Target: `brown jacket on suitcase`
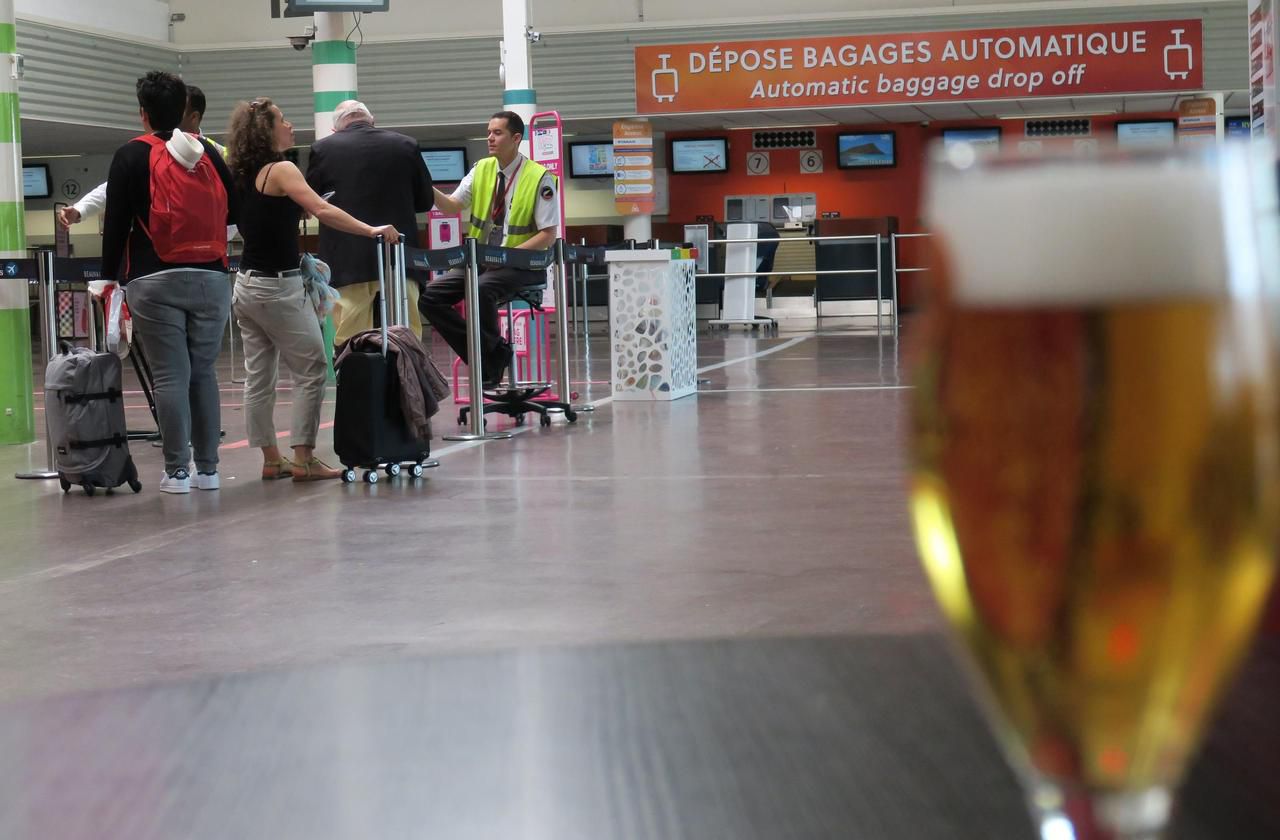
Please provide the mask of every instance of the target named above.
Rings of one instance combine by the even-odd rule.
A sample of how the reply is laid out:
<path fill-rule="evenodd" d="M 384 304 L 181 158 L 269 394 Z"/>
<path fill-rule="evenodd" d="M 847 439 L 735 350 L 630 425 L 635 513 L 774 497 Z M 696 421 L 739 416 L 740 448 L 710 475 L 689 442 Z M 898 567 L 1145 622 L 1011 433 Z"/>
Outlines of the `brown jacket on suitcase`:
<path fill-rule="evenodd" d="M 426 348 L 409 327 L 396 325 L 388 328 L 388 353 L 396 356 L 396 370 L 400 384 L 401 407 L 406 423 L 420 440 L 428 441 L 432 439 L 430 420 L 439 410 L 439 402 L 450 393 L 446 379 L 436 366 Z M 342 345 L 335 361 L 335 367 L 339 367 L 346 356 L 354 352 L 380 353 L 382 349 L 381 330 L 370 330 L 357 334 Z"/>

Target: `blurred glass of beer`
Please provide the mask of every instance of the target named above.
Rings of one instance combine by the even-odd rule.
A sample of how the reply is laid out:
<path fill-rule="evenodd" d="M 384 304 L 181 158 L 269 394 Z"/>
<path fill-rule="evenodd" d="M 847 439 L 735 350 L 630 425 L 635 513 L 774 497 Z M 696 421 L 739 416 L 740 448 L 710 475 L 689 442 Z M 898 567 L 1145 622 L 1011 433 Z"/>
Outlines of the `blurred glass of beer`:
<path fill-rule="evenodd" d="M 1059 812 L 1085 837 L 1096 822 L 1101 836 L 1154 836 L 1168 816 L 1169 797 L 1231 669 L 1244 650 L 1273 577 L 1278 507 L 1277 425 L 1274 334 L 1268 315 L 1275 300 L 1275 201 L 1272 171 L 1243 149 L 1206 154 L 1048 161 L 976 160 L 962 150 L 933 168 L 926 207 L 936 246 L 936 297 L 919 327 L 914 358 L 912 511 L 917 543 L 936 597 L 970 652 L 996 709 L 1000 738 L 1029 779 L 1042 816 Z"/>

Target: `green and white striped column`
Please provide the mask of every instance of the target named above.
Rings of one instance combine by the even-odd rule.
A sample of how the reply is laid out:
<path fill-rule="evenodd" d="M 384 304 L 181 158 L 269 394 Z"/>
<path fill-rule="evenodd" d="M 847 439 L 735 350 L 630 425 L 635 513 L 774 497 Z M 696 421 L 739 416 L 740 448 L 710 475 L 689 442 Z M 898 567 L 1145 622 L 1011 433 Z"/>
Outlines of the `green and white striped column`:
<path fill-rule="evenodd" d="M 312 47 L 315 141 L 333 134 L 333 111 L 340 102 L 350 99 L 357 99 L 357 52 L 353 42 L 349 43 L 343 28 L 343 15 L 339 13 L 315 13 L 316 37 Z M 328 380 L 335 381 L 333 364 L 335 329 L 332 316 L 326 316 L 323 326 L 328 364 Z"/>
<path fill-rule="evenodd" d="M 503 56 L 504 80 L 503 109 L 512 111 L 520 115 L 527 125 L 531 117 L 537 112 L 536 93 L 532 84 L 532 73 L 527 32 L 531 17 L 529 0 L 503 0 Z M 531 134 L 527 129 L 521 144 L 521 152 L 531 157 Z"/>
<path fill-rule="evenodd" d="M 35 441 L 35 429 L 30 322 L 27 279 L 4 276 L 0 271 L 0 444 L 26 444 Z M 22 161 L 18 83 L 5 68 L 0 68 L 0 258 L 25 258 L 26 252 L 22 175 Z M 0 0 L 0 62 L 12 66 L 6 58 L 16 52 L 14 0 Z"/>
<path fill-rule="evenodd" d="M 340 102 L 350 99 L 357 99 L 357 72 L 355 42 L 348 42 L 343 26 L 343 14 L 328 12 L 315 14 L 316 37 L 312 45 L 314 110 L 316 141 L 333 133 L 333 111 Z"/>

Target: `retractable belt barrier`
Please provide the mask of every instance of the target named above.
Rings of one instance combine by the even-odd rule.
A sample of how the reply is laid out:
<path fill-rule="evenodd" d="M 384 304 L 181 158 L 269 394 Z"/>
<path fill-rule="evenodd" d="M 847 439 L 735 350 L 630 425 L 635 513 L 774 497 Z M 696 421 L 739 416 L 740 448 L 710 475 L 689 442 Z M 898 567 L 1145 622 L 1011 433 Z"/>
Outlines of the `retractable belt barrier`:
<path fill-rule="evenodd" d="M 570 246 L 558 239 L 552 248 L 542 251 L 486 245 L 469 238 L 460 249 L 442 249 L 435 251 L 416 251 L 410 259 L 417 267 L 441 270 L 457 267 L 457 251 L 464 251 L 465 280 L 464 292 L 469 370 L 469 430 L 464 434 L 446 436 L 446 440 L 485 440 L 509 438 L 510 433 L 487 433 L 484 428 L 483 360 L 479 328 L 479 277 L 484 268 L 509 267 L 534 271 L 553 270 L 557 343 L 556 385 L 561 400 L 567 405 L 571 395 L 568 353 L 567 293 L 566 264 L 570 262 L 581 264 L 603 263 L 603 249 Z M 572 422 L 573 413 L 566 410 L 566 418 Z M 569 250 L 574 248 L 571 261 Z"/>
<path fill-rule="evenodd" d="M 465 267 L 467 261 L 467 250 L 462 246 L 431 250 L 405 246 L 405 254 L 408 265 L 419 271 L 447 271 Z"/>

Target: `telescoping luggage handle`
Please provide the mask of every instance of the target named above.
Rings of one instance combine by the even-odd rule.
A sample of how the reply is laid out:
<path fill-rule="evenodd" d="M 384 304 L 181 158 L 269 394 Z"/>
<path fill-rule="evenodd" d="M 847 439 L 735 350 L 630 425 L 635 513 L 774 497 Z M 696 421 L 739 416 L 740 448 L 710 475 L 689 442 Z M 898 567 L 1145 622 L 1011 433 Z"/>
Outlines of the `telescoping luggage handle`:
<path fill-rule="evenodd" d="M 404 240 L 402 239 L 394 245 L 387 242 L 384 236 L 378 235 L 377 240 L 379 295 L 379 310 L 382 339 L 382 355 L 387 356 L 389 312 L 395 323 L 404 326 L 409 325 L 409 308 L 407 270 Z M 390 311 L 388 307 L 388 300 L 389 294 L 393 296 Z M 392 273 L 391 284 L 388 283 L 388 272 Z"/>

